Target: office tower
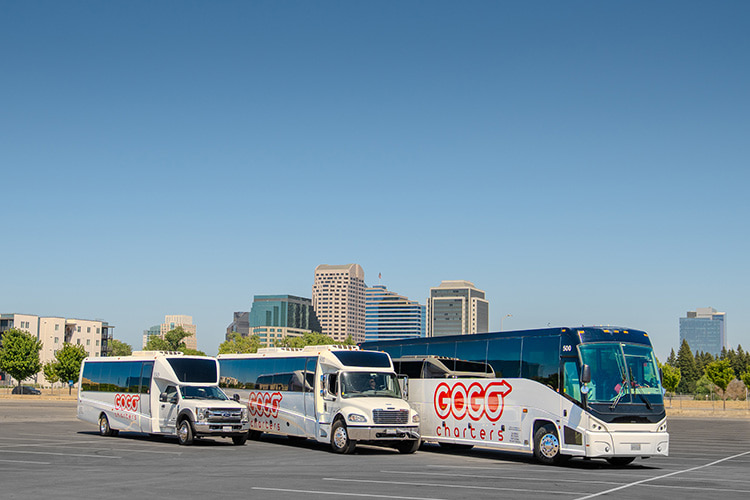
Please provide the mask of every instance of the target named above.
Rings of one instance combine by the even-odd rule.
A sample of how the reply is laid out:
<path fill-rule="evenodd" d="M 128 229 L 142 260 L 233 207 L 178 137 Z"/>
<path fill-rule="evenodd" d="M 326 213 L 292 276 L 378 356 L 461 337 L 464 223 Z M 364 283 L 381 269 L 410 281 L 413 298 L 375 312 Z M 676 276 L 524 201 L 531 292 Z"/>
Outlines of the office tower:
<path fill-rule="evenodd" d="M 312 292 L 313 307 L 321 325 L 322 333 L 331 336 L 336 342 L 344 342 L 350 335 L 354 342 L 359 343 L 365 341 L 365 291 L 364 272 L 361 266 L 356 263 L 346 265 L 320 265 L 316 267 Z"/>
<path fill-rule="evenodd" d="M 233 320 L 227 328 L 225 338 L 226 340 L 230 340 L 230 335 L 234 332 L 238 333 L 244 337 L 248 336 L 250 331 L 249 324 L 249 312 L 244 312 L 234 312 Z"/>
<path fill-rule="evenodd" d="M 275 342 L 286 337 L 299 337 L 306 333 L 321 331 L 321 326 L 314 311 L 311 299 L 288 295 L 257 295 L 254 299 L 248 318 L 249 335 L 258 335 L 262 343 L 266 346 L 273 346 Z"/>
<path fill-rule="evenodd" d="M 153 335 L 157 335 L 163 339 L 168 332 L 180 326 L 186 332 L 190 334 L 181 341 L 185 343 L 185 347 L 189 349 L 197 350 L 197 338 L 196 336 L 197 328 L 193 321 L 192 316 L 182 315 L 166 315 L 164 323 L 154 326 L 144 332 L 143 346 L 145 349 L 149 336 Z"/>
<path fill-rule="evenodd" d="M 426 330 L 426 307 L 405 297 L 388 290 L 385 285 L 375 285 L 366 289 L 365 294 L 366 305 L 365 310 L 365 333 L 366 341 L 389 340 L 424 337 Z"/>
<path fill-rule="evenodd" d="M 688 311 L 686 317 L 679 319 L 679 323 L 680 345 L 684 339 L 688 344 L 692 352 L 701 351 L 709 353 L 717 357 L 726 345 L 726 313 L 717 311 L 709 306 L 705 308 L 699 308 L 695 311 Z"/>
<path fill-rule="evenodd" d="M 476 288 L 472 282 L 458 280 L 460 281 L 442 281 L 439 286 L 430 289 L 430 296 L 427 302 L 427 337 L 435 336 L 484 333 L 489 332 L 489 304 L 485 297 L 485 292 Z"/>
<path fill-rule="evenodd" d="M 0 344 L 3 333 L 7 330 L 13 328 L 29 333 L 42 342 L 42 348 L 40 352 L 40 360 L 43 364 L 56 361 L 55 354 L 58 350 L 62 349 L 65 343 L 83 346 L 88 356 L 93 357 L 107 356 L 111 349 L 112 331 L 114 327 L 105 321 L 67 318 L 54 316 L 42 316 L 11 313 L 7 314 L 0 314 Z M 47 383 L 42 372 L 32 378 L 37 383 L 43 384 Z"/>

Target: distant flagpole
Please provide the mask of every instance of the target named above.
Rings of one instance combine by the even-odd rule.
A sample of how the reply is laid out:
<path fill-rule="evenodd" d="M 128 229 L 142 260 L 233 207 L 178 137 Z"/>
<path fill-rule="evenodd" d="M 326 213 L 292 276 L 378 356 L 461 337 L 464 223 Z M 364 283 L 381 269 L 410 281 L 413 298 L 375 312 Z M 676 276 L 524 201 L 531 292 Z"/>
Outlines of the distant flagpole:
<path fill-rule="evenodd" d="M 382 277 L 382 273 L 379 273 L 378 277 L 379 281 L 379 284 L 383 284 L 381 283 Z"/>

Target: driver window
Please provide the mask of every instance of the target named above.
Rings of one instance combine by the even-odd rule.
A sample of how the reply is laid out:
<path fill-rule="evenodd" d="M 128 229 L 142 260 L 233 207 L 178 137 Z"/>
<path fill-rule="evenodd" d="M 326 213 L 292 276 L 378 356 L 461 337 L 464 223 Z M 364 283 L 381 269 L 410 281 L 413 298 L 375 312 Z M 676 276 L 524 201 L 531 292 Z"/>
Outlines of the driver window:
<path fill-rule="evenodd" d="M 168 386 L 165 391 L 167 401 L 170 402 L 176 402 L 177 398 L 177 388 L 174 386 Z"/>
<path fill-rule="evenodd" d="M 336 395 L 338 392 L 338 384 L 337 373 L 331 373 L 329 376 L 328 380 L 329 384 L 328 391 L 331 395 Z"/>
<path fill-rule="evenodd" d="M 563 373 L 564 379 L 563 390 L 564 394 L 577 401 L 581 401 L 580 385 L 578 365 L 575 361 L 565 361 L 563 367 Z"/>

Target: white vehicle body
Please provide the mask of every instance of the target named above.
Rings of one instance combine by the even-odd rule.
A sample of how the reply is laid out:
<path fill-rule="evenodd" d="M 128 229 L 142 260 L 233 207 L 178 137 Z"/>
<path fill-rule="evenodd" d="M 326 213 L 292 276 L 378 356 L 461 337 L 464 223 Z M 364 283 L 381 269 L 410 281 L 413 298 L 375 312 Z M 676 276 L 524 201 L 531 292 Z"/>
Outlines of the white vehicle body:
<path fill-rule="evenodd" d="M 301 438 L 310 438 L 322 443 L 330 443 L 336 452 L 351 453 L 358 442 L 395 447 L 403 453 L 414 452 L 419 446 L 419 416 L 404 399 L 389 356 L 385 353 L 362 351 L 354 346 L 321 346 L 308 346 L 302 349 L 284 348 L 261 349 L 257 354 L 223 354 L 218 356 L 221 372 L 220 384 L 227 392 L 238 395 L 241 401 L 246 402 L 250 415 L 250 438 L 257 438 L 263 432 Z M 361 383 L 372 384 L 373 388 L 363 387 Z"/>
<path fill-rule="evenodd" d="M 216 359 L 202 356 L 187 356 L 178 352 L 139 351 L 130 356 L 104 358 L 86 358 L 82 364 L 79 379 L 77 417 L 84 421 L 98 424 L 101 435 L 116 435 L 120 430 L 178 437 L 181 444 L 190 444 L 196 436 L 231 437 L 236 444 L 245 444 L 249 427 L 247 409 L 241 404 L 228 398 L 218 386 L 218 363 Z"/>

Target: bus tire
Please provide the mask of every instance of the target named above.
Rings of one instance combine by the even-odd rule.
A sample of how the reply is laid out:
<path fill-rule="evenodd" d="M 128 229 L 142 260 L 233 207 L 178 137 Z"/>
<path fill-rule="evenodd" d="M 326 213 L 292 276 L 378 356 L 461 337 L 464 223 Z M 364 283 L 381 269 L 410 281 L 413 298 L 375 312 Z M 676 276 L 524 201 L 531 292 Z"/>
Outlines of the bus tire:
<path fill-rule="evenodd" d="M 554 426 L 550 424 L 539 426 L 534 435 L 534 455 L 538 461 L 546 465 L 558 464 L 565 460 L 565 456 L 561 455 L 560 442 Z"/>
<path fill-rule="evenodd" d="M 419 449 L 421 444 L 421 440 L 412 440 L 399 442 L 394 447 L 402 454 L 413 454 Z"/>
<path fill-rule="evenodd" d="M 255 441 L 259 440 L 262 434 L 262 432 L 261 431 L 253 430 L 249 430 L 248 433 L 248 438 L 251 440 Z"/>
<path fill-rule="evenodd" d="M 337 419 L 334 423 L 331 430 L 331 445 L 334 452 L 344 454 L 349 454 L 353 453 L 357 443 L 350 439 L 348 433 L 346 425 L 341 419 Z"/>
<path fill-rule="evenodd" d="M 178 440 L 180 445 L 189 445 L 193 444 L 194 439 L 192 426 L 188 418 L 184 418 L 178 423 L 177 432 Z"/>
<path fill-rule="evenodd" d="M 101 436 L 116 436 L 119 432 L 112 429 L 108 421 L 106 414 L 102 413 L 99 419 L 99 432 Z"/>
<path fill-rule="evenodd" d="M 240 446 L 245 445 L 245 444 L 248 439 L 248 433 L 245 433 L 239 436 L 232 436 L 232 441 L 234 445 Z"/>
<path fill-rule="evenodd" d="M 608 463 L 614 466 L 619 467 L 627 466 L 635 460 L 635 457 L 613 457 L 606 459 Z"/>

